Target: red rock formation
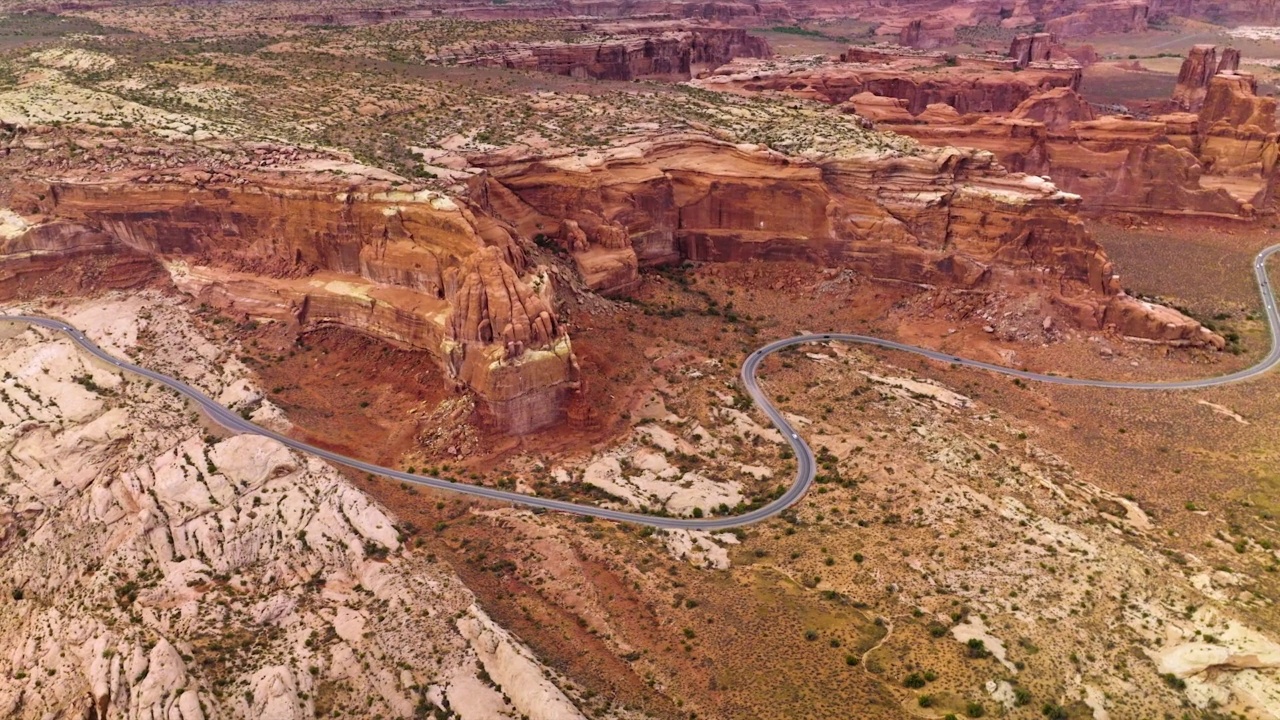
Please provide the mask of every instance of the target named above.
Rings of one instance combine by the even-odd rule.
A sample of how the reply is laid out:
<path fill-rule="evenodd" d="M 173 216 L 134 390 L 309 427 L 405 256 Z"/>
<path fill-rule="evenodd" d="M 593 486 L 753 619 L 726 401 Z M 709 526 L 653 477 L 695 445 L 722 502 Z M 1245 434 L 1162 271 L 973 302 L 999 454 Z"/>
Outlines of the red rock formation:
<path fill-rule="evenodd" d="M 150 256 L 133 251 L 110 236 L 84 226 L 66 222 L 36 224 L 22 232 L 0 232 L 0 300 L 8 300 L 24 295 L 101 291 L 105 289 L 126 289 L 140 287 L 163 273 Z"/>
<path fill-rule="evenodd" d="M 1010 113 L 1011 118 L 1023 120 L 1031 120 L 1041 123 L 1050 131 L 1058 131 L 1069 127 L 1071 123 L 1096 119 L 1093 108 L 1080 94 L 1069 88 L 1056 88 L 1027 99 Z"/>
<path fill-rule="evenodd" d="M 588 163 L 572 154 L 552 157 L 500 155 L 476 159 L 487 169 L 473 193 L 503 200 L 492 209 L 516 228 L 556 227 L 571 220 L 582 228 L 603 224 L 624 228 L 636 257 L 645 264 L 684 259 L 707 261 L 789 259 L 850 266 L 872 277 L 964 287 L 1035 287 L 1090 327 L 1101 327 L 1131 301 L 1120 293 L 1103 252 L 1089 236 L 1075 213 L 1080 198 L 1062 193 L 1041 178 L 1006 173 L 988 154 L 950 148 L 909 156 L 857 156 L 847 159 L 799 160 L 768 151 L 724 144 L 698 134 L 642 140 Z M 1163 342 L 1200 344 L 1220 341 L 1190 320 L 1174 327 L 1154 321 L 1147 326 L 1125 314 L 1125 331 Z"/>
<path fill-rule="evenodd" d="M 952 44 L 956 41 L 955 26 L 945 17 L 930 17 L 928 18 L 916 18 L 912 20 L 903 27 L 899 34 L 898 41 L 902 46 L 924 49 L 930 49 Z"/>
<path fill-rule="evenodd" d="M 1210 79 L 1199 113 L 1200 124 L 1202 129 L 1220 125 L 1241 129 L 1254 128 L 1267 134 L 1276 131 L 1276 99 L 1256 96 L 1257 83 L 1253 75 L 1229 71 L 1219 73 Z"/>
<path fill-rule="evenodd" d="M 1196 112 L 1200 109 L 1210 78 L 1217 73 L 1218 60 L 1216 46 L 1209 44 L 1194 45 L 1180 68 L 1172 100 L 1176 106 L 1187 111 Z M 1238 53 L 1235 61 L 1238 65 Z"/>
<path fill-rule="evenodd" d="M 1259 185 L 1241 197 L 1203 182 L 1205 168 L 1192 149 L 1196 144 L 1196 115 L 1166 116 L 1148 122 L 1111 116 L 1092 119 L 1089 105 L 1056 90 L 1044 97 L 1031 98 L 1009 117 L 967 116 L 926 123 L 917 115 L 915 124 L 891 124 L 895 130 L 932 146 L 963 145 L 991 151 L 1006 168 L 1051 177 L 1063 190 L 1083 196 L 1087 208 L 1093 211 L 1153 212 L 1234 216 L 1252 212 L 1246 204 Z"/>
<path fill-rule="evenodd" d="M 1224 72 L 1211 78 L 1197 122 L 1198 156 L 1208 173 L 1225 176 L 1268 179 L 1275 174 L 1280 147 L 1276 121 L 1277 99 L 1256 96 L 1256 82 L 1252 75 Z M 1255 207 L 1272 207 L 1271 199 L 1261 190 L 1250 202 Z"/>
<path fill-rule="evenodd" d="M 874 123 L 881 123 L 895 125 L 917 123 L 916 117 L 911 114 L 906 100 L 897 98 L 884 97 L 864 91 L 850 98 L 843 107 Z"/>
<path fill-rule="evenodd" d="M 937 103 L 949 105 L 961 113 L 1008 113 L 1031 96 L 1058 87 L 1078 89 L 1081 77 L 1080 68 L 1074 64 L 1059 66 L 1039 64 L 1017 73 L 991 69 L 992 63 L 1013 68 L 1013 60 L 957 59 L 953 66 L 947 66 L 942 56 L 893 54 L 850 48 L 843 61 L 819 64 L 771 62 L 767 65 L 749 60 L 738 60 L 725 65 L 697 82 L 703 88 L 751 94 L 766 91 L 780 92 L 837 104 L 845 102 L 860 93 L 904 100 L 907 111 L 914 115 Z M 875 64 L 860 62 L 864 58 L 880 58 Z"/>
<path fill-rule="evenodd" d="M 961 145 L 990 150 L 1011 170 L 1051 176 L 1062 189 L 1082 195 L 1089 209 L 1134 212 L 1188 213 L 1245 217 L 1274 206 L 1271 177 L 1280 154 L 1273 99 L 1256 97 L 1253 77 L 1229 70 L 1239 63 L 1238 52 L 1225 53 L 1220 61 L 1214 46 L 1197 46 L 1183 67 L 1179 96 L 1201 108 L 1199 114 L 1177 113 L 1142 121 L 1127 117 L 1098 118 L 1070 83 L 1054 84 L 1062 75 L 1037 63 L 1015 74 L 1012 65 L 1031 53 L 1031 41 L 1014 42 L 1009 69 L 940 68 L 926 65 L 936 54 L 873 48 L 849 49 L 844 62 L 794 67 L 775 62 L 769 67 L 738 60 L 697 83 L 703 87 L 746 93 L 768 90 L 835 102 L 849 94 L 843 109 L 931 145 Z M 871 70 L 850 61 L 878 61 Z M 1224 70 L 1201 81 L 1205 72 Z"/>
<path fill-rule="evenodd" d="M 577 378 L 570 343 L 551 315 L 551 283 L 534 277 L 520 246 L 504 226 L 438 194 L 389 191 L 374 185 L 367 193 L 335 186 L 322 175 L 243 174 L 221 182 L 184 171 L 169 171 L 164 178 L 131 174 L 93 178 L 93 182 L 11 177 L 0 200 L 31 225 L 0 244 L 0 276 L 29 271 L 33 249 L 48 263 L 79 255 L 124 255 L 160 260 L 179 289 L 243 313 L 293 322 L 304 329 L 334 323 L 435 355 L 452 378 L 475 393 L 512 432 L 526 432 L 556 421 Z"/>
<path fill-rule="evenodd" d="M 696 66 L 718 66 L 736 57 L 766 58 L 771 54 L 767 41 L 739 29 L 719 28 L 704 28 L 688 31 L 611 38 L 596 42 L 495 45 L 469 49 L 472 54 L 452 58 L 461 64 L 503 67 L 544 72 L 575 77 L 625 81 L 649 77 L 689 80 Z"/>

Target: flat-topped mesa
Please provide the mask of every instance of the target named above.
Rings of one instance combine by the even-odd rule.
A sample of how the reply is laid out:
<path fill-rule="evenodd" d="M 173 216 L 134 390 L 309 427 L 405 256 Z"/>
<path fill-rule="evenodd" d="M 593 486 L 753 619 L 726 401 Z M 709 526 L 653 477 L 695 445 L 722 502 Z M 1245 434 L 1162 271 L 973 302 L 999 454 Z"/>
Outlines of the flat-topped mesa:
<path fill-rule="evenodd" d="M 527 262 L 523 249 L 505 226 L 435 192 L 397 192 L 384 183 L 341 185 L 319 173 L 241 173 L 233 180 L 170 174 L 164 177 L 118 176 L 85 180 L 19 179 L 4 201 L 28 227 L 0 241 L 0 268 L 28 261 L 33 254 L 58 259 L 88 252 L 111 256 L 123 251 L 160 262 L 178 289 L 233 312 L 292 323 L 302 331 L 334 324 L 432 354 L 457 385 L 475 393 L 480 407 L 504 430 L 520 434 L 558 421 L 578 375 L 569 340 L 552 316 L 552 284 Z"/>
<path fill-rule="evenodd" d="M 852 268 L 879 279 L 961 288 L 1019 288 L 1067 311 L 1084 327 L 1115 325 L 1120 333 L 1173 344 L 1212 345 L 1222 341 L 1186 317 L 1176 323 L 1143 321 L 1151 315 L 1120 291 L 1104 252 L 1088 234 L 1076 212 L 1080 198 L 1062 192 L 1042 178 L 1006 172 L 989 153 L 965 149 L 928 149 L 912 155 L 869 151 L 836 158 L 794 158 L 754 145 L 732 145 L 695 132 L 640 139 L 584 157 L 571 152 L 549 156 L 502 154 L 474 158 L 486 171 L 473 180 L 471 197 L 483 197 L 486 209 L 526 234 L 542 228 L 561 228 L 557 241 L 583 266 L 592 254 L 620 258 L 616 274 L 601 274 L 601 291 L 624 285 L 637 266 L 679 261 L 798 260 Z"/>
<path fill-rule="evenodd" d="M 699 68 L 718 66 L 737 57 L 767 58 L 772 54 L 766 40 L 736 28 L 698 28 L 691 30 L 607 37 L 593 42 L 558 42 L 472 45 L 467 55 L 463 48 L 454 51 L 458 64 L 502 67 L 543 72 L 574 77 L 627 81 L 641 78 L 690 79 Z"/>

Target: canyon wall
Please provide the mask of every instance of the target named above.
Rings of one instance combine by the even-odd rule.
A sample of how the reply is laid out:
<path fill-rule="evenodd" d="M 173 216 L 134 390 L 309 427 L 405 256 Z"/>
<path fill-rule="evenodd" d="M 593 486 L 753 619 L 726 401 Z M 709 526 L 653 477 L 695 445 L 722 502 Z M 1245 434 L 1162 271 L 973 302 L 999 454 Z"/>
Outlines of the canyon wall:
<path fill-rule="evenodd" d="M 13 327 L 0 336 L 0 445 L 5 501 L 0 508 L 0 580 L 6 587 L 0 613 L 0 716 L 15 720 L 157 718 L 181 720 L 327 717 L 345 712 L 358 717 L 584 718 L 525 647 L 485 615 L 457 574 L 407 546 L 409 529 L 358 490 L 331 465 L 256 435 L 217 436 L 174 395 L 89 358 L 61 333 Z M 58 300 L 55 310 L 100 345 L 198 387 L 260 423 L 280 429 L 283 416 L 237 358 L 250 349 L 203 336 L 186 309 L 158 290 Z"/>
<path fill-rule="evenodd" d="M 1063 189 L 1082 195 L 1091 210 L 1250 217 L 1257 211 L 1274 209 L 1274 199 L 1267 191 L 1280 154 L 1276 124 L 1276 100 L 1255 95 L 1256 82 L 1251 76 L 1224 71 L 1208 80 L 1198 113 L 1172 113 L 1141 120 L 1125 116 L 1097 116 L 1079 95 L 1063 88 L 1030 98 L 1006 117 L 948 115 L 937 111 L 911 116 L 903 110 L 856 97 L 847 107 L 930 145 L 967 145 L 991 151 L 1010 169 L 1049 176 Z"/>
<path fill-rule="evenodd" d="M 1114 0 L 1105 2 L 1094 2 L 1083 5 L 1078 11 L 1050 19 L 1045 22 L 1043 29 L 1061 39 L 1083 38 L 1101 34 L 1142 32 L 1146 30 L 1149 6 L 1146 0 Z"/>
<path fill-rule="evenodd" d="M 1079 67 L 1073 63 L 1036 62 L 1031 56 L 1046 54 L 1047 36 L 1029 36 L 1013 41 L 1009 59 L 956 58 L 950 65 L 930 64 L 944 56 L 901 48 L 850 48 L 839 61 L 785 63 L 738 60 L 695 83 L 704 88 L 741 94 L 777 92 L 833 103 L 878 125 L 934 146 L 968 146 L 990 151 L 1010 170 L 1051 177 L 1060 188 L 1082 196 L 1089 210 L 1246 217 L 1275 206 L 1270 180 L 1279 154 L 1275 99 L 1258 97 L 1253 76 L 1236 72 L 1240 54 L 1229 47 L 1220 54 L 1213 45 L 1196 46 L 1184 64 L 1173 100 L 1197 112 L 1177 112 L 1139 120 L 1129 116 L 1099 116 L 1079 94 Z"/>
<path fill-rule="evenodd" d="M 766 58 L 771 54 L 767 41 L 740 29 L 720 28 L 701 28 L 697 30 L 614 37 L 593 42 L 561 42 L 481 45 L 469 47 L 467 54 L 454 58 L 459 64 L 501 67 L 550 73 L 574 77 L 626 81 L 642 78 L 688 80 L 698 66 L 718 66 L 736 57 Z"/>
<path fill-rule="evenodd" d="M 439 194 L 393 191 L 353 192 L 329 185 L 323 177 L 240 176 L 234 179 L 193 176 L 139 177 L 135 174 L 83 182 L 29 179 L 12 182 L 3 200 L 24 226 L 0 241 L 3 272 L 16 276 L 82 256 L 159 260 L 179 289 L 233 311 L 293 323 L 302 330 L 333 323 L 433 354 L 458 385 L 472 390 L 510 432 L 526 432 L 558 421 L 578 375 L 569 340 L 555 319 L 551 284 L 529 265 L 521 247 L 504 227 Z"/>
<path fill-rule="evenodd" d="M 729 145 L 695 133 L 642 140 L 587 160 L 572 154 L 544 157 L 500 153 L 476 160 L 487 172 L 473 181 L 472 197 L 484 198 L 486 208 L 525 233 L 565 226 L 581 229 L 586 241 L 576 247 L 562 237 L 563 247 L 572 254 L 609 252 L 626 257 L 631 266 L 674 261 L 804 260 L 824 265 L 846 265 L 875 278 L 967 288 L 1020 287 L 1042 292 L 1088 328 L 1115 324 L 1121 334 L 1177 344 L 1218 344 L 1222 341 L 1186 318 L 1159 315 L 1120 292 L 1103 250 L 1090 237 L 1076 213 L 1080 199 L 1037 177 L 1006 173 L 989 153 L 949 148 L 905 156 L 860 155 L 811 161 L 792 158 L 758 147 Z"/>

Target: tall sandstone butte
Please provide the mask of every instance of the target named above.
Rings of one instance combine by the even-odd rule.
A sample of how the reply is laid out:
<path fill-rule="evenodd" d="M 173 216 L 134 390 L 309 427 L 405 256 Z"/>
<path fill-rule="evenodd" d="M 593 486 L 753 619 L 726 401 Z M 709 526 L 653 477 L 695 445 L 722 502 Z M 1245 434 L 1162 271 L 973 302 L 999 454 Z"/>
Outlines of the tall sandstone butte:
<path fill-rule="evenodd" d="M 559 42 L 507 44 L 496 43 L 470 48 L 455 59 L 461 64 L 537 71 L 573 77 L 626 81 L 645 78 L 689 80 L 697 67 L 715 67 L 738 57 L 765 58 L 772 56 L 767 40 L 748 34 L 745 30 L 729 28 L 698 28 L 680 31 L 645 32 L 642 26 L 635 34 L 623 34 L 598 41 L 573 43 Z"/>

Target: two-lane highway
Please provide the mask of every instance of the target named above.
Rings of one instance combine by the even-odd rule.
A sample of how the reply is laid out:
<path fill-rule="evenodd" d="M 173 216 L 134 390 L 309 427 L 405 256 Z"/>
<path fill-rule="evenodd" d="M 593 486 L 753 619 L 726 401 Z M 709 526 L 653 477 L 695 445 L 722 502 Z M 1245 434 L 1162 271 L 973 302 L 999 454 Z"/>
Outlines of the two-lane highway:
<path fill-rule="evenodd" d="M 800 499 L 812 485 L 815 474 L 814 454 L 793 426 L 762 392 L 756 376 L 760 365 L 770 354 L 801 344 L 840 341 L 897 350 L 964 367 L 976 368 L 1032 381 L 1067 385 L 1137 390 L 1179 390 L 1204 388 L 1242 381 L 1261 374 L 1280 364 L 1280 313 L 1266 270 L 1267 261 L 1280 251 L 1280 244 L 1263 249 L 1252 264 L 1271 336 L 1270 352 L 1255 365 L 1233 373 L 1206 379 L 1165 382 L 1130 382 L 1082 379 L 1017 370 L 871 336 L 835 333 L 800 335 L 774 341 L 750 354 L 741 367 L 741 378 L 750 397 L 769 418 L 793 449 L 797 465 L 796 480 L 781 496 L 765 506 L 741 515 L 704 518 L 670 518 L 556 500 L 404 472 L 355 459 L 284 436 L 248 421 L 182 381 L 120 359 L 99 348 L 78 329 L 62 321 L 38 316 L 1 316 L 1 320 L 31 324 L 66 333 L 76 344 L 97 358 L 120 369 L 170 387 L 194 401 L 212 419 L 232 431 L 267 436 L 290 448 L 368 473 L 411 483 L 530 507 L 670 529 L 718 530 L 747 525 L 775 516 Z"/>

